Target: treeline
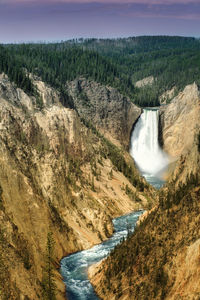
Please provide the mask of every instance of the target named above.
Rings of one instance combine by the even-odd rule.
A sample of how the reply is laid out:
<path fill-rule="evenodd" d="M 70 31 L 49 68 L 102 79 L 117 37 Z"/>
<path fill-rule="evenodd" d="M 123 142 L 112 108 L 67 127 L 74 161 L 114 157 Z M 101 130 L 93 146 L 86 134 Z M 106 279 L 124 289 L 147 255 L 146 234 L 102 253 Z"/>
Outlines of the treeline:
<path fill-rule="evenodd" d="M 6 48 L 7 52 L 15 58 L 19 62 L 21 67 L 26 69 L 30 73 L 35 74 L 42 78 L 42 80 L 59 90 L 62 96 L 61 102 L 65 105 L 73 106 L 72 102 L 66 91 L 66 82 L 74 79 L 80 76 L 99 82 L 102 84 L 109 85 L 118 89 L 121 93 L 129 96 L 133 95 L 134 87 L 128 75 L 120 72 L 115 64 L 111 62 L 109 58 L 102 57 L 101 55 L 96 52 L 81 49 L 75 45 L 72 47 L 60 47 L 60 44 L 23 44 L 21 45 L 7 45 Z"/>
<path fill-rule="evenodd" d="M 159 98 L 162 94 L 164 92 L 176 86 L 176 90 L 177 92 L 181 90 L 188 84 L 195 82 L 200 86 L 200 40 L 193 38 L 184 37 L 156 36 L 144 36 L 140 37 L 133 37 L 122 39 L 90 39 L 66 42 L 65 47 L 73 44 L 74 43 L 80 47 L 99 52 L 102 56 L 110 57 L 111 61 L 118 66 L 118 72 L 128 74 L 133 84 L 137 81 L 149 76 L 154 76 L 155 80 L 153 85 L 138 89 L 135 89 L 132 97 L 135 103 L 141 106 L 155 106 L 159 105 Z"/>
<path fill-rule="evenodd" d="M 137 36 L 139 37 L 134 37 L 111 39 L 98 39 L 94 38 L 86 39 L 81 38 L 79 39 L 75 39 L 68 41 L 60 43 L 60 48 L 72 47 L 74 45 L 94 51 L 96 51 L 106 56 L 118 58 L 120 60 L 122 56 L 126 56 L 134 54 L 138 54 L 151 52 L 157 50 L 165 50 L 184 49 L 199 48 L 199 40 L 191 37 L 169 36 Z"/>
<path fill-rule="evenodd" d="M 124 95 L 129 96 L 134 103 L 142 107 L 159 105 L 159 98 L 165 91 L 175 87 L 177 92 L 184 88 L 186 85 L 195 82 L 200 86 L 200 40 L 193 38 L 161 36 L 144 36 L 142 37 L 133 37 L 121 39 L 81 39 L 58 43 L 40 44 L 2 45 L 0 48 L 0 71 L 5 73 L 20 87 L 30 94 L 36 93 L 33 86 L 25 70 L 42 78 L 42 80 L 48 83 L 59 91 L 61 95 L 61 102 L 66 106 L 73 107 L 73 102 L 66 90 L 66 81 L 70 81 L 81 76 L 118 89 Z M 135 82 L 149 76 L 154 76 L 154 83 L 145 87 L 139 88 L 134 87 Z"/>
<path fill-rule="evenodd" d="M 15 83 L 20 88 L 24 90 L 27 94 L 32 95 L 36 95 L 37 93 L 29 77 L 25 72 L 19 60 L 15 57 L 8 51 L 2 46 L 0 44 L 0 73 L 4 73 L 8 75 L 9 79 Z"/>

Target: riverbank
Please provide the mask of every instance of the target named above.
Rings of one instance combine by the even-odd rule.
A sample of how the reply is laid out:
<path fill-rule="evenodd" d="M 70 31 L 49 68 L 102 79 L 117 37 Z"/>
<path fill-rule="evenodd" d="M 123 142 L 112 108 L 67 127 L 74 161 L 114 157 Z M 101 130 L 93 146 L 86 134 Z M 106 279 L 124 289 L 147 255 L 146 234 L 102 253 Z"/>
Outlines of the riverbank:
<path fill-rule="evenodd" d="M 113 219 L 114 233 L 112 237 L 106 241 L 87 250 L 81 251 L 64 258 L 61 262 L 61 273 L 63 277 L 64 282 L 67 288 L 67 300 L 79 300 L 83 299 L 83 296 L 88 299 L 95 300 L 99 299 L 96 295 L 88 277 L 88 270 L 95 270 L 90 267 L 95 266 L 108 256 L 110 252 L 122 239 L 126 238 L 129 231 L 133 232 L 137 221 L 139 217 L 144 211 L 138 211 Z"/>

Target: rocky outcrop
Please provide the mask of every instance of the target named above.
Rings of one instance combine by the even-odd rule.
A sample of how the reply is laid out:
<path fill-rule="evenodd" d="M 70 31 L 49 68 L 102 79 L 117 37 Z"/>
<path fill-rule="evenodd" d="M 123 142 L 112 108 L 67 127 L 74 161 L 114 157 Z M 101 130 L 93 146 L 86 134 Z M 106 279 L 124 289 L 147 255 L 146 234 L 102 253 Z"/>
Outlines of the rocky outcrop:
<path fill-rule="evenodd" d="M 159 98 L 160 105 L 163 105 L 169 103 L 171 99 L 172 100 L 174 98 L 176 91 L 176 87 L 174 86 L 173 88 L 164 92 Z"/>
<path fill-rule="evenodd" d="M 80 78 L 71 82 L 67 86 L 69 92 L 73 99 L 74 105 L 80 117 L 90 122 L 100 130 L 103 134 L 109 138 L 117 140 L 124 146 L 128 149 L 130 137 L 131 132 L 133 125 L 140 115 L 141 113 L 141 109 L 132 103 L 129 98 L 125 97 L 119 93 L 116 89 L 106 86 L 104 86 L 96 82 L 87 80 L 83 78 Z"/>
<path fill-rule="evenodd" d="M 1 295 L 8 299 L 41 299 L 41 287 L 42 273 L 48 232 L 52 232 L 55 243 L 55 266 L 59 267 L 59 260 L 65 255 L 91 246 L 107 238 L 113 232 L 111 218 L 142 207 L 147 204 L 148 186 L 144 187 L 144 193 L 137 190 L 117 167 L 112 151 L 121 159 L 121 151 L 92 129 L 85 126 L 75 111 L 60 105 L 58 92 L 37 79 L 35 83 L 41 96 L 43 109 L 38 108 L 37 99 L 29 96 L 12 84 L 5 75 L 0 75 L 0 220 L 1 224 L 0 233 L 0 269 Z M 58 272 L 57 276 L 57 285 L 62 292 L 65 290 Z M 134 168 L 131 158 L 126 154 L 127 166 Z M 57 299 L 64 299 L 64 294 L 58 292 Z M 139 180 L 136 169 L 134 177 Z M 129 193 L 124 192 L 127 185 Z M 137 192 L 137 197 L 133 197 Z"/>
<path fill-rule="evenodd" d="M 161 137 L 162 135 L 162 142 L 164 150 L 168 153 L 171 158 L 170 175 L 172 172 L 175 179 L 177 172 L 180 173 L 180 169 L 182 169 L 182 174 L 180 178 L 181 180 L 185 181 L 187 175 L 196 170 L 196 157 L 194 151 L 194 145 L 197 144 L 197 137 L 200 130 L 200 125 L 199 121 L 200 117 L 200 97 L 197 85 L 194 82 L 194 84 L 186 86 L 184 90 L 175 97 L 169 105 L 164 106 L 160 108 L 160 123 L 162 130 Z M 186 165 L 185 162 L 186 159 L 188 162 Z M 190 156 L 190 162 L 188 159 Z M 183 163 L 185 167 L 183 169 Z M 175 167 L 177 169 L 174 171 Z"/>
<path fill-rule="evenodd" d="M 151 85 L 153 84 L 155 80 L 153 76 L 148 76 L 150 77 L 147 77 L 143 79 L 136 82 L 135 85 L 137 88 L 142 88 L 146 86 Z"/>
<path fill-rule="evenodd" d="M 161 117 L 161 122 L 163 137 L 163 146 L 164 150 L 168 152 L 169 155 L 175 158 L 179 157 L 188 151 L 191 147 L 193 143 L 197 128 L 199 127 L 200 111 L 200 97 L 197 85 L 195 83 L 186 87 L 183 92 L 179 93 L 177 97 L 174 98 L 170 104 L 160 109 Z"/>

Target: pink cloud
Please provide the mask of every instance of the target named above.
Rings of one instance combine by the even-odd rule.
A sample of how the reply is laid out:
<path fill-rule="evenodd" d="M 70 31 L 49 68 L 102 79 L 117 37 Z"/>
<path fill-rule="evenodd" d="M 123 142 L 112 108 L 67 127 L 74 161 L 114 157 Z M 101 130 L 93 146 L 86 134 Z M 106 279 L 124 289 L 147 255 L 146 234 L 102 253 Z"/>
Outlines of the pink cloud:
<path fill-rule="evenodd" d="M 187 14 L 187 13 L 183 15 L 174 14 L 174 15 L 167 14 L 163 15 L 164 14 L 160 15 L 158 12 L 158 15 L 155 11 L 155 13 L 151 12 L 147 13 L 139 12 L 134 12 L 130 11 L 132 12 L 121 12 L 120 15 L 124 17 L 132 18 L 136 17 L 137 18 L 149 18 L 156 19 L 154 18 L 161 19 L 165 18 L 168 19 L 172 19 L 189 20 L 200 20 L 200 14 Z"/>

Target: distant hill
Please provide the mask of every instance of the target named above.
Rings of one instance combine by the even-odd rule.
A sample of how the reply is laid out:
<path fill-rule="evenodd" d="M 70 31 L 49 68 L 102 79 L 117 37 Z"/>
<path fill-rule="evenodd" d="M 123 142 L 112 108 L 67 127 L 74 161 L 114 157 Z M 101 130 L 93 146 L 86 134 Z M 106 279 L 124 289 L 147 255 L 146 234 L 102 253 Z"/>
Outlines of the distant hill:
<path fill-rule="evenodd" d="M 71 40 L 66 42 L 43 44 L 36 44 L 6 45 L 0 48 L 0 54 L 6 48 L 7 55 L 12 57 L 12 73 L 17 67 L 25 68 L 30 72 L 34 73 L 39 76 L 45 81 L 61 91 L 63 98 L 63 103 L 71 105 L 65 86 L 66 81 L 70 81 L 82 75 L 87 79 L 91 79 L 103 84 L 116 88 L 123 94 L 130 97 L 134 103 L 140 106 L 154 106 L 159 105 L 159 97 L 166 91 L 175 87 L 177 94 L 185 85 L 195 82 L 200 86 L 200 40 L 188 37 L 152 36 L 142 36 L 140 37 L 135 37 L 115 39 L 87 39 Z M 154 76 L 154 84 L 138 88 L 133 85 L 137 82 L 149 76 Z M 9 75 L 9 64 L 11 63 L 8 59 L 8 66 L 3 68 L 0 64 L 0 69 Z"/>

